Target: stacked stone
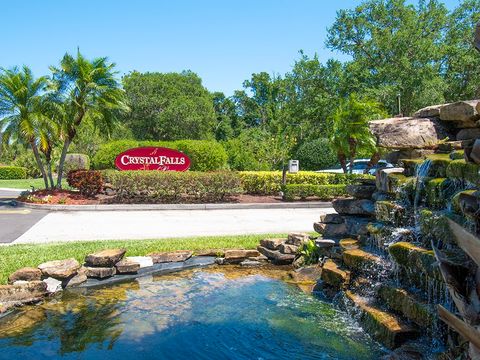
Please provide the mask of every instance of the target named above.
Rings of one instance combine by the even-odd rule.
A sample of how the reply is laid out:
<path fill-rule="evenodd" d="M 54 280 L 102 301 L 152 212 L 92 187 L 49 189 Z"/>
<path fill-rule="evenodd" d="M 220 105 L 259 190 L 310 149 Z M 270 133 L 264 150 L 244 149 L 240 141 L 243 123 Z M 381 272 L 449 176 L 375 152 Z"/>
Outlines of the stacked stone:
<path fill-rule="evenodd" d="M 347 192 L 352 198 L 340 199 L 332 200 L 332 206 L 338 214 L 328 214 L 320 216 L 320 222 L 314 223 L 314 230 L 323 236 L 323 238 L 332 238 L 337 239 L 367 234 L 367 227 L 375 212 L 372 196 L 376 190 L 375 181 L 368 179 L 359 179 L 357 184 L 347 185 Z"/>
<path fill-rule="evenodd" d="M 395 118 L 372 121 L 368 124 L 372 132 L 377 139 L 377 145 L 395 151 L 388 155 L 387 160 L 396 164 L 401 159 L 421 158 L 434 153 L 436 149 L 448 152 L 457 149 L 465 149 L 465 156 L 466 160 L 480 164 L 480 100 L 470 100 L 431 106 L 419 110 L 411 117 Z"/>
<path fill-rule="evenodd" d="M 140 264 L 127 260 L 122 260 L 126 252 L 126 249 L 106 249 L 86 256 L 84 269 L 88 278 L 104 279 L 113 276 L 118 272 L 119 274 L 126 273 L 136 273 L 140 267 Z"/>
<path fill-rule="evenodd" d="M 262 254 L 273 263 L 279 265 L 289 264 L 293 263 L 300 248 L 303 244 L 309 240 L 309 235 L 304 233 L 290 233 L 286 239 L 281 238 L 275 239 L 265 239 L 261 240 L 260 244 L 257 248 L 258 252 Z"/>

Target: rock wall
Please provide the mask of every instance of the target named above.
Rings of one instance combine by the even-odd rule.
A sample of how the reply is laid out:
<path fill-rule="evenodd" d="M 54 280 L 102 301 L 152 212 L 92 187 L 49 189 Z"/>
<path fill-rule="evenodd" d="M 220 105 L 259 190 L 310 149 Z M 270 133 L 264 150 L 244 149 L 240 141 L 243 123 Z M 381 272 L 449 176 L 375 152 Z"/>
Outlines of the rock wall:
<path fill-rule="evenodd" d="M 433 106 L 419 110 L 410 118 L 395 118 L 370 122 L 370 128 L 377 138 L 378 145 L 395 151 L 397 167 L 378 171 L 375 180 L 350 186 L 349 191 L 351 198 L 332 201 L 337 214 L 326 215 L 313 225 L 322 237 L 334 240 L 338 250 L 332 249 L 331 255 L 323 258 L 322 279 L 325 293 L 336 293 L 335 299 L 341 297 L 343 306 L 355 309 L 361 323 L 384 345 L 395 350 L 388 359 L 429 358 L 435 352 L 442 352 L 445 358 L 480 359 L 480 240 L 478 236 L 480 229 L 480 100 L 474 100 Z M 428 338 L 435 338 L 442 346 L 425 350 Z"/>

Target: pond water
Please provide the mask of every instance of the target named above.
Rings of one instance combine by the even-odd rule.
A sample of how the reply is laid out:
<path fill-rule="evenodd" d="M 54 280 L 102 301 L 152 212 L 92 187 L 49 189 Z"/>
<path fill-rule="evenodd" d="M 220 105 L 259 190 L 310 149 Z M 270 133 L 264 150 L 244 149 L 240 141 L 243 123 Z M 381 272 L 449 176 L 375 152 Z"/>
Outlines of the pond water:
<path fill-rule="evenodd" d="M 99 289 L 86 289 L 69 292 L 36 307 L 28 307 L 23 311 L 0 320 L 0 359 L 48 359 L 55 358 L 78 359 L 321 359 L 378 359 L 383 353 L 382 349 L 374 342 L 345 314 L 333 308 L 330 304 L 303 292 L 297 287 L 280 280 L 281 273 L 273 270 L 266 271 L 217 268 L 201 269 L 163 276 L 141 278 L 136 281 Z"/>

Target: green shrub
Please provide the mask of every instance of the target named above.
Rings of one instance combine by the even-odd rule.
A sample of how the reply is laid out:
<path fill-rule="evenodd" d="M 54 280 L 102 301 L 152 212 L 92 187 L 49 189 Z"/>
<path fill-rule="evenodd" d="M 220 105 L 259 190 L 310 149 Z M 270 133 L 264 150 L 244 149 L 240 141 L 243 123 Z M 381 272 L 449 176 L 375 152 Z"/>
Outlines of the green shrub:
<path fill-rule="evenodd" d="M 122 140 L 111 142 L 101 145 L 99 149 L 92 160 L 92 167 L 99 170 L 106 169 L 115 169 L 115 159 L 117 155 L 131 148 L 154 146 L 172 148 L 184 152 L 191 160 L 191 165 L 190 170 L 195 171 L 208 171 L 225 169 L 227 166 L 227 155 L 222 145 L 215 141 L 199 140 L 182 140 L 169 142 L 147 141 Z"/>
<path fill-rule="evenodd" d="M 39 169 L 33 153 L 32 151 L 27 151 L 16 157 L 11 164 L 11 165 L 19 167 L 22 167 L 26 169 L 28 179 L 29 178 L 38 178 L 42 175 Z"/>
<path fill-rule="evenodd" d="M 189 203 L 210 201 L 214 202 L 218 201 L 225 200 L 242 192 L 240 181 L 237 173 L 224 171 L 216 172 L 197 172 L 193 171 L 185 172 L 132 171 L 109 171 L 104 173 L 105 177 L 115 191 L 117 200 L 121 202 L 162 203 Z"/>
<path fill-rule="evenodd" d="M 65 159 L 63 172 L 65 173 L 63 174 L 68 174 L 72 171 L 77 170 L 89 170 L 90 168 L 90 159 L 88 155 L 84 154 L 80 154 L 70 153 L 71 154 L 67 154 Z"/>
<path fill-rule="evenodd" d="M 255 172 L 239 172 L 240 177 L 244 191 L 249 194 L 256 195 L 275 195 L 279 193 L 281 189 L 282 172 L 278 171 L 257 171 Z M 295 174 L 287 174 L 287 185 L 296 184 L 323 185 L 345 184 L 345 185 L 353 183 L 358 178 L 373 178 L 373 176 L 369 175 L 334 173 L 322 173 L 303 171 L 301 171 Z"/>
<path fill-rule="evenodd" d="M 300 161 L 300 168 L 304 170 L 318 170 L 328 168 L 336 164 L 338 161 L 337 157 L 335 153 L 331 148 L 328 139 L 323 139 L 321 138 L 306 142 L 299 147 L 296 153 L 295 158 Z"/>
<path fill-rule="evenodd" d="M 67 177 L 67 181 L 70 186 L 79 190 L 82 195 L 88 197 L 94 197 L 99 194 L 103 187 L 103 180 L 101 171 L 89 170 L 73 170 L 68 173 Z"/>
<path fill-rule="evenodd" d="M 293 184 L 289 185 L 286 185 L 283 189 L 286 201 L 291 201 L 299 198 L 303 200 L 309 197 L 314 197 L 323 200 L 328 200 L 332 199 L 336 197 L 347 196 L 346 185 L 335 184 L 333 185 L 322 185 L 300 184 Z"/>
<path fill-rule="evenodd" d="M 24 179 L 27 177 L 27 169 L 23 167 L 13 166 L 0 166 L 0 179 L 3 180 Z"/>

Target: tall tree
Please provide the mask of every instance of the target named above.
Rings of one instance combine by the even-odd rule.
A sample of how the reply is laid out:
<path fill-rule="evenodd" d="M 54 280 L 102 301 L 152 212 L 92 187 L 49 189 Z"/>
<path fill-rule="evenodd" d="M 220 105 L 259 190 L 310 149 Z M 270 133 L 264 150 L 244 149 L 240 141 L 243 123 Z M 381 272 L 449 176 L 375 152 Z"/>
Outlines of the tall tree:
<path fill-rule="evenodd" d="M 387 108 L 395 112 L 397 94 L 401 95 L 404 113 L 409 114 L 419 108 L 424 106 L 443 102 L 446 84 L 442 75 L 442 63 L 444 56 L 443 42 L 448 20 L 448 12 L 445 5 L 436 0 L 420 0 L 417 6 L 407 4 L 405 0 L 368 0 L 351 10 L 340 10 L 334 23 L 329 29 L 326 44 L 330 49 L 339 51 L 351 56 L 355 65 L 350 67 L 368 88 L 367 94 L 386 104 Z"/>
<path fill-rule="evenodd" d="M 25 66 L 21 69 L 17 68 L 1 70 L 0 79 L 0 131 L 3 131 L 3 142 L 7 143 L 13 140 L 27 143 L 31 147 L 38 167 L 42 175 L 46 188 L 49 189 L 49 184 L 47 174 L 39 152 L 39 132 L 42 127 L 43 120 L 42 107 L 42 97 L 45 92 L 47 84 L 47 79 L 43 77 L 35 79 L 31 71 L 28 67 Z"/>
<path fill-rule="evenodd" d="M 57 187 L 62 188 L 62 176 L 65 158 L 69 148 L 76 136 L 79 128 L 86 117 L 103 127 L 108 132 L 119 114 L 128 111 L 128 107 L 125 102 L 124 92 L 116 78 L 115 64 L 111 63 L 105 58 L 96 58 L 90 61 L 77 51 L 76 57 L 69 54 L 65 54 L 58 67 L 51 67 L 52 75 L 52 87 L 55 91 L 55 100 L 67 116 L 61 116 L 61 133 L 63 144 L 58 171 Z"/>
<path fill-rule="evenodd" d="M 133 72 L 123 78 L 123 84 L 131 111 L 128 115 L 121 118 L 131 128 L 135 137 L 141 140 L 167 140 L 190 139 L 208 139 L 213 137 L 215 114 L 210 93 L 202 86 L 201 79 L 194 73 L 190 71 L 185 71 L 181 73 L 145 73 Z"/>

